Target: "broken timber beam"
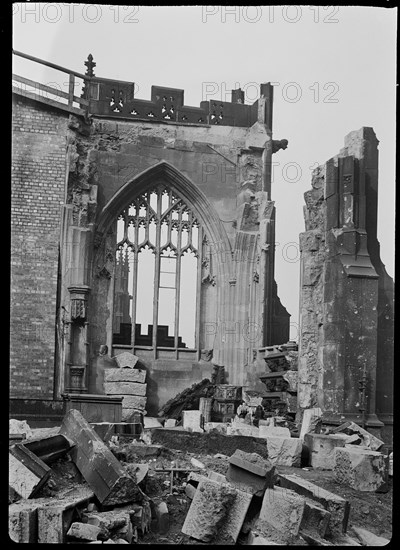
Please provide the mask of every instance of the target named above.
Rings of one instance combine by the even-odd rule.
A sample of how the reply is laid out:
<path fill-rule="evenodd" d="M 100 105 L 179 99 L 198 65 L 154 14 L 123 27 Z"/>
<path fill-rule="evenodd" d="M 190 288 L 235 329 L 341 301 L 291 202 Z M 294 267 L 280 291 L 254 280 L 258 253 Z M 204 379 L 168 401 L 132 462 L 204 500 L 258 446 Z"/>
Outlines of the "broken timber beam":
<path fill-rule="evenodd" d="M 27 448 L 38 457 L 46 464 L 49 464 L 55 461 L 67 453 L 74 444 L 74 443 L 64 435 L 58 434 L 52 436 L 46 437 L 32 441 L 28 440 L 24 443 L 24 447 Z"/>
<path fill-rule="evenodd" d="M 132 477 L 128 475 L 120 463 L 77 409 L 71 409 L 65 416 L 59 432 L 75 442 L 75 447 L 70 451 L 72 459 L 102 505 L 106 506 L 134 502 L 142 502 L 144 495 Z"/>

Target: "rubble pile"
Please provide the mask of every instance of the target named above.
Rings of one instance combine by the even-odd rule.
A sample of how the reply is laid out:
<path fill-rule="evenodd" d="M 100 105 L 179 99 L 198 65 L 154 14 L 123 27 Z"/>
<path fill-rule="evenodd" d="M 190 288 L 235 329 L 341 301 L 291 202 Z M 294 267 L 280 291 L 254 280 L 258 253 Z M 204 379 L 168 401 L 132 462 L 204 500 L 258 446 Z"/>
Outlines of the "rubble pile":
<path fill-rule="evenodd" d="M 303 438 L 293 436 L 280 419 L 260 420 L 258 436 L 229 433 L 240 421 L 225 423 L 211 422 L 208 430 L 199 410 L 182 411 L 183 426 L 166 427 L 167 419 L 147 418 L 139 435 L 119 428 L 125 423 L 88 423 L 78 410 L 70 409 L 59 428 L 31 430 L 26 423 L 10 422 L 10 461 L 9 534 L 15 542 L 48 543 L 102 543 L 131 544 L 150 543 L 300 545 L 383 545 L 387 540 L 351 523 L 351 501 L 304 478 L 303 472 L 328 471 L 336 484 L 364 494 L 388 492 L 388 457 L 379 450 L 384 443 L 356 424 L 347 422 L 336 428 L 321 428 L 322 411 L 315 409 L 305 415 L 299 431 Z M 157 443 L 159 437 L 169 437 L 171 442 L 183 440 L 182 450 Z M 210 442 L 210 450 L 197 446 L 206 440 Z M 15 443 L 18 432 L 22 440 Z"/>

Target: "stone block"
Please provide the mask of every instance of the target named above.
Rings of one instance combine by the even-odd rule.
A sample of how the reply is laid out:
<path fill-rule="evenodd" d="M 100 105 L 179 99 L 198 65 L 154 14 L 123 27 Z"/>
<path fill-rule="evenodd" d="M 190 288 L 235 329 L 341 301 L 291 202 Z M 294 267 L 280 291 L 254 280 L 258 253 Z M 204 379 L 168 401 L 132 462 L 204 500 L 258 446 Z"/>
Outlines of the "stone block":
<path fill-rule="evenodd" d="M 190 483 L 187 483 L 185 487 L 185 493 L 190 500 L 192 500 L 193 499 L 197 489 L 195 486 Z"/>
<path fill-rule="evenodd" d="M 137 530 L 143 535 L 149 531 L 152 517 L 151 509 L 149 500 L 144 500 L 141 505 L 133 503 L 129 505 L 124 506 L 114 510 L 114 511 L 125 512 L 129 514 L 131 523 L 133 528 Z"/>
<path fill-rule="evenodd" d="M 16 494 L 25 499 L 31 497 L 40 489 L 49 477 L 50 473 L 50 468 L 40 459 L 22 444 L 17 444 L 9 447 L 9 486 L 14 490 Z"/>
<path fill-rule="evenodd" d="M 26 505 L 26 501 L 19 501 L 21 502 L 14 503 L 9 506 L 8 518 L 9 526 L 9 536 L 11 540 L 17 543 L 36 543 L 38 534 L 37 519 L 37 509 L 39 504 L 34 505 L 34 501 L 29 501 L 28 506 Z"/>
<path fill-rule="evenodd" d="M 391 541 L 383 537 L 378 536 L 371 532 L 365 529 L 358 527 L 352 527 L 353 530 L 363 546 L 387 546 Z"/>
<path fill-rule="evenodd" d="M 200 482 L 193 499 L 184 523 L 182 528 L 182 532 L 198 540 L 215 543 L 236 542 L 245 517 L 251 501 L 251 495 L 245 493 L 237 490 L 227 484 L 223 484 L 207 479 Z"/>
<path fill-rule="evenodd" d="M 310 465 L 316 469 L 333 470 L 335 464 L 334 453 L 336 447 L 342 447 L 346 444 L 347 436 L 343 436 L 339 434 L 326 435 L 322 434 L 306 433 L 304 437 L 304 441 L 309 450 L 310 455 Z"/>
<path fill-rule="evenodd" d="M 217 472 L 213 471 L 209 471 L 208 474 L 208 478 L 211 480 L 216 481 L 222 483 L 226 483 L 227 481 L 227 480 L 226 476 Z"/>
<path fill-rule="evenodd" d="M 129 395 L 123 395 L 121 394 L 118 396 L 123 398 L 122 403 L 122 418 L 124 421 L 124 409 L 133 409 L 139 411 L 144 411 L 146 406 L 147 399 L 143 396 Z"/>
<path fill-rule="evenodd" d="M 327 535 L 328 531 L 331 514 L 320 505 L 313 503 L 310 499 L 306 499 L 305 504 L 304 512 L 300 527 L 301 534 L 306 533 L 312 535 L 316 535 L 323 538 Z"/>
<path fill-rule="evenodd" d="M 276 466 L 287 466 L 300 467 L 301 462 L 302 442 L 299 438 L 285 438 L 268 436 L 270 437 L 265 438 L 268 452 L 268 459 Z"/>
<path fill-rule="evenodd" d="M 125 422 L 130 423 L 134 417 L 138 414 L 146 415 L 146 411 L 142 404 L 140 404 L 140 402 L 136 404 L 139 404 L 141 408 L 133 408 L 123 407 L 122 410 L 122 421 Z M 144 398 L 137 398 L 140 399 L 146 399 Z"/>
<path fill-rule="evenodd" d="M 256 523 L 256 527 L 262 534 L 276 542 L 285 542 L 290 544 L 298 535 L 304 512 L 305 504 L 305 498 L 290 489 L 279 487 L 269 488 L 265 491 L 259 516 Z"/>
<path fill-rule="evenodd" d="M 116 536 L 123 538 L 129 542 L 132 540 L 133 532 L 130 518 L 131 512 L 125 508 L 121 509 L 117 509 L 104 512 L 99 512 L 85 513 L 83 516 L 84 521 L 89 525 L 98 528 L 100 533 L 99 538 L 105 539 L 111 536 L 115 537 Z"/>
<path fill-rule="evenodd" d="M 146 394 L 147 384 L 143 383 L 131 382 L 104 382 L 104 391 L 106 395 L 122 395 L 145 396 Z"/>
<path fill-rule="evenodd" d="M 56 501 L 54 498 L 42 499 L 36 499 L 42 501 L 37 509 L 38 529 L 38 543 L 61 543 L 65 542 L 66 534 L 72 522 L 73 516 L 77 507 L 84 506 L 86 502 L 94 496 L 93 492 L 87 487 L 83 487 L 76 490 L 69 489 L 65 491 L 65 495 L 58 493 Z"/>
<path fill-rule="evenodd" d="M 176 426 L 177 422 L 177 420 L 175 419 L 166 419 L 164 423 L 164 427 L 167 428 L 172 428 Z"/>
<path fill-rule="evenodd" d="M 267 459 L 263 458 L 255 453 L 247 453 L 241 450 L 237 449 L 234 454 L 230 457 L 229 461 L 230 465 L 233 465 L 238 467 L 249 472 L 262 477 L 271 477 L 271 480 L 274 473 L 275 469 L 272 465 Z"/>
<path fill-rule="evenodd" d="M 71 452 L 71 458 L 102 505 L 122 504 L 132 501 L 141 502 L 143 495 L 136 483 L 125 471 L 123 467 L 110 450 L 77 410 L 71 409 L 65 416 L 59 432 L 73 441 L 76 445 Z"/>
<path fill-rule="evenodd" d="M 137 368 L 132 369 L 130 368 L 124 367 L 122 368 L 109 368 L 105 369 L 104 378 L 105 382 L 109 383 L 114 382 L 125 382 L 144 383 L 146 379 L 146 370 L 137 369 Z"/>
<path fill-rule="evenodd" d="M 78 539 L 82 541 L 94 541 L 98 539 L 101 533 L 101 529 L 97 526 L 79 522 L 75 522 L 71 524 L 71 525 L 67 533 L 67 536 L 74 539 Z"/>
<path fill-rule="evenodd" d="M 385 443 L 376 437 L 366 430 L 359 426 L 353 422 L 347 422 L 332 431 L 337 434 L 341 433 L 349 435 L 358 434 L 361 438 L 361 444 L 366 446 L 373 451 L 377 451 Z"/>
<path fill-rule="evenodd" d="M 333 533 L 346 533 L 350 510 L 350 503 L 341 497 L 324 489 L 313 483 L 304 479 L 297 475 L 290 475 L 278 474 L 278 479 L 281 487 L 292 489 L 297 493 L 313 500 L 322 505 L 331 515 L 329 523 L 329 531 Z"/>
<path fill-rule="evenodd" d="M 321 421 L 322 411 L 318 406 L 314 408 L 306 409 L 303 412 L 303 417 L 300 432 L 299 439 L 303 440 L 306 433 L 316 432 L 316 429 L 318 429 L 318 425 Z"/>
<path fill-rule="evenodd" d="M 237 423 L 233 425 L 228 425 L 226 429 L 226 434 L 231 436 L 234 435 L 238 435 L 252 437 L 259 437 L 259 428 L 257 427 L 246 424 L 241 424 Z"/>
<path fill-rule="evenodd" d="M 144 426 L 142 426 L 146 429 L 155 428 L 161 428 L 163 427 L 162 424 L 159 419 L 158 419 L 154 417 L 149 417 L 145 416 L 143 420 L 144 420 Z"/>
<path fill-rule="evenodd" d="M 122 352 L 122 353 L 115 356 L 115 359 L 117 364 L 119 368 L 130 367 L 128 368 L 134 369 L 135 366 L 139 360 L 139 358 L 133 354 L 129 352 Z"/>
<path fill-rule="evenodd" d="M 199 432 L 203 432 L 203 429 L 201 428 L 202 420 L 202 413 L 198 410 L 182 410 L 183 420 L 183 429 L 187 430 Z"/>
<path fill-rule="evenodd" d="M 290 431 L 288 428 L 284 427 L 277 427 L 261 425 L 260 427 L 259 425 L 259 437 L 266 438 L 270 436 L 275 437 L 279 437 L 290 438 L 291 436 Z"/>
<path fill-rule="evenodd" d="M 344 448 L 335 448 L 335 458 L 334 472 L 336 482 L 347 485 L 359 491 L 370 492 L 380 492 L 388 490 L 387 483 L 388 472 L 386 456 L 376 451 L 366 450 L 351 446 Z"/>

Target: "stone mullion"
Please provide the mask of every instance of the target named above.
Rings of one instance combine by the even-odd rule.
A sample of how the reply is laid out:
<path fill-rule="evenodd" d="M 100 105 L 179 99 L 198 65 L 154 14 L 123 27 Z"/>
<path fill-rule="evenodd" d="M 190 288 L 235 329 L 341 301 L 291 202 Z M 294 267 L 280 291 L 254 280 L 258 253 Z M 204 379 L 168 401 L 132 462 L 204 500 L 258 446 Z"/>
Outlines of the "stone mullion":
<path fill-rule="evenodd" d="M 135 223 L 135 238 L 134 251 L 133 272 L 132 295 L 132 314 L 131 321 L 132 325 L 131 334 L 131 339 L 132 351 L 134 352 L 135 341 L 136 323 L 136 318 L 137 296 L 137 286 L 138 264 L 138 225 L 139 224 Z"/>
<path fill-rule="evenodd" d="M 177 254 L 175 270 L 175 326 L 174 343 L 176 350 L 176 357 L 178 360 L 178 348 L 179 326 L 179 316 L 180 294 L 181 263 L 181 244 L 182 232 L 181 228 L 182 218 L 182 209 L 180 209 L 179 212 L 178 238 L 177 245 Z"/>
<path fill-rule="evenodd" d="M 156 230 L 155 261 L 154 286 L 153 301 L 153 329 L 152 342 L 154 354 L 154 359 L 157 359 L 157 336 L 158 316 L 159 294 L 160 268 L 160 250 L 161 228 L 161 210 L 162 206 L 161 201 L 161 195 L 159 192 L 157 203 L 157 218 L 156 222 L 157 226 Z"/>
<path fill-rule="evenodd" d="M 195 332 L 195 346 L 197 349 L 197 360 L 199 361 L 201 356 L 200 343 L 200 338 L 201 304 L 200 300 L 201 288 L 202 264 L 203 258 L 203 246 L 204 232 L 202 226 L 198 226 L 198 242 L 197 273 L 196 300 L 196 309 Z"/>

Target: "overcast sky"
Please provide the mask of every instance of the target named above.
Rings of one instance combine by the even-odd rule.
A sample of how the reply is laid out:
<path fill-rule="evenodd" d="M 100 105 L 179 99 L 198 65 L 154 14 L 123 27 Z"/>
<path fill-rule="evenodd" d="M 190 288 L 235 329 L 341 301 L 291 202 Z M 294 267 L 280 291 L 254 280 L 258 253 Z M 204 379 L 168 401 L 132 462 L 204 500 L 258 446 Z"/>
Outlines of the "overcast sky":
<path fill-rule="evenodd" d="M 395 160 L 396 30 L 397 10 L 372 7 L 267 7 L 225 7 L 211 6 L 189 7 L 144 7 L 77 4 L 14 4 L 13 48 L 83 73 L 86 69 L 83 64 L 90 52 L 94 56 L 96 76 L 136 82 L 136 98 L 149 99 L 152 84 L 185 89 L 185 105 L 198 106 L 202 99 L 229 100 L 231 89 L 240 87 L 245 90 L 246 103 L 253 103 L 258 97 L 260 83 L 272 81 L 275 85 L 273 133 L 275 139 L 289 139 L 289 149 L 276 153 L 272 198 L 276 203 L 276 279 L 281 300 L 293 317 L 292 337 L 297 338 L 299 270 L 298 234 L 304 230 L 303 193 L 310 188 L 311 169 L 337 154 L 344 145 L 344 135 L 363 126 L 373 127 L 379 141 L 379 213 L 378 230 L 382 259 L 390 276 L 394 275 Z M 28 67 L 15 65 L 15 71 L 29 77 Z M 38 81 L 37 69 L 30 76 Z"/>

